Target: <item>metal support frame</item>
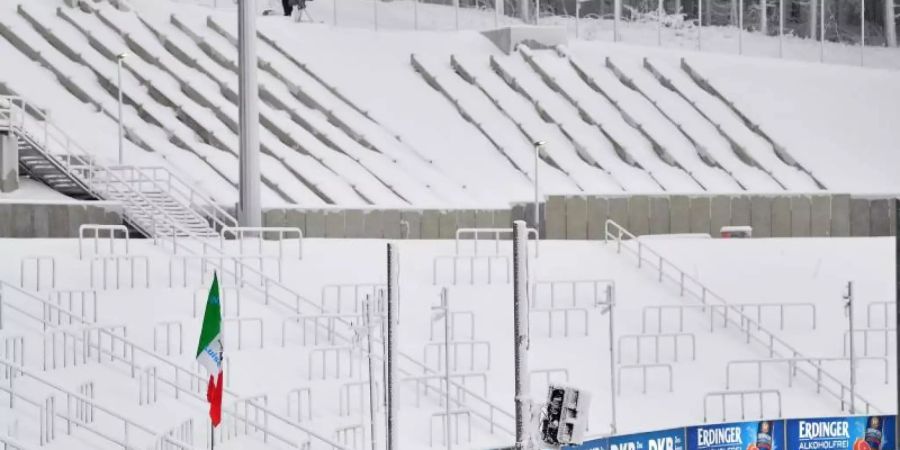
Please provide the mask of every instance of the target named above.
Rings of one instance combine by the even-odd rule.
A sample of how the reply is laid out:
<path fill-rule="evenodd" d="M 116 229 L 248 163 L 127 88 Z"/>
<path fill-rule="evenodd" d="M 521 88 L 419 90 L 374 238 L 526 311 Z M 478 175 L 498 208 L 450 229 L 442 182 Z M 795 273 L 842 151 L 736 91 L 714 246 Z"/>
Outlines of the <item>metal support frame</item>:
<path fill-rule="evenodd" d="M 513 239 L 513 259 L 514 279 L 513 292 L 514 326 L 515 372 L 515 403 L 516 407 L 515 422 L 516 450 L 523 450 L 527 448 L 529 438 L 528 425 L 530 421 L 530 406 L 531 408 L 528 357 L 529 338 L 528 333 L 528 269 L 527 238 L 526 225 L 524 221 L 518 220 L 513 223 L 514 230 Z"/>
<path fill-rule="evenodd" d="M 260 178 L 260 164 L 259 117 L 256 42 L 257 38 L 256 23 L 256 0 L 240 0 L 239 5 L 238 23 L 239 77 L 239 140 L 240 144 L 239 161 L 239 193 L 238 218 L 241 226 L 258 227 L 262 225 Z"/>

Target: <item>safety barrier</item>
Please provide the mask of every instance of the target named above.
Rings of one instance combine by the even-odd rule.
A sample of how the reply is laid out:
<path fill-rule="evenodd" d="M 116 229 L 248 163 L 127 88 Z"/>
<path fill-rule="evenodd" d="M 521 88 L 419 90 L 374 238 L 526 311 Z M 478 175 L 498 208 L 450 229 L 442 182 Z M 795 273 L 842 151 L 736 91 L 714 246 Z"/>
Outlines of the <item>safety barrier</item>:
<path fill-rule="evenodd" d="M 673 392 L 673 369 L 671 364 L 667 363 L 654 363 L 650 364 L 634 364 L 620 365 L 618 366 L 617 387 L 617 395 L 621 395 L 622 389 L 623 371 L 638 371 L 641 373 L 642 385 L 642 394 L 647 394 L 648 376 L 648 371 L 654 369 L 663 369 L 668 374 L 668 392 Z"/>
<path fill-rule="evenodd" d="M 297 422 L 300 422 L 312 420 L 312 398 L 311 389 L 307 387 L 294 388 L 286 394 L 286 416 L 290 418 L 294 409 L 296 409 L 296 418 Z M 295 404 L 295 408 L 291 407 Z"/>
<path fill-rule="evenodd" d="M 435 419 L 439 419 L 440 427 L 441 445 L 447 445 L 447 441 L 448 435 L 454 437 L 455 445 L 461 445 L 460 434 L 460 422 L 462 421 L 466 427 L 466 438 L 465 443 L 470 443 L 472 438 L 471 415 L 471 411 L 463 409 L 458 409 L 449 411 L 433 413 L 431 417 L 429 429 L 429 446 L 434 447 L 434 427 Z M 450 433 L 446 433 L 448 425 L 450 428 Z"/>
<path fill-rule="evenodd" d="M 490 341 L 471 340 L 467 341 L 431 342 L 425 344 L 423 351 L 423 361 L 426 366 L 438 371 L 444 371 L 445 352 L 448 345 L 451 353 L 450 366 L 450 371 L 466 371 L 471 372 L 486 371 L 490 370 L 491 362 L 491 345 Z M 468 355 L 468 365 L 461 368 L 459 360 L 461 353 L 463 356 Z M 437 362 L 436 368 L 429 364 L 432 354 Z"/>
<path fill-rule="evenodd" d="M 112 268 L 115 282 L 115 289 L 121 289 L 123 285 L 122 280 L 123 271 L 122 266 L 124 265 L 127 270 L 127 280 L 124 284 L 125 288 L 133 289 L 137 287 L 150 288 L 150 261 L 148 257 L 143 255 L 117 255 L 115 256 L 92 256 L 90 266 L 90 289 L 97 289 L 99 284 L 104 291 L 110 289 L 109 272 Z M 143 283 L 139 283 L 137 275 L 141 273 L 139 269 L 142 263 L 143 267 Z M 99 281 L 96 279 L 99 273 Z M 97 266 L 101 266 L 99 270 Z"/>
<path fill-rule="evenodd" d="M 177 355 L 182 355 L 184 350 L 183 347 L 183 324 L 179 321 L 164 321 L 154 324 L 153 331 L 153 343 L 152 347 L 154 352 L 159 352 L 158 345 L 165 349 L 164 355 L 168 356 L 172 356 L 173 342 L 177 345 Z M 160 333 L 163 337 L 162 344 L 159 343 L 159 339 Z"/>
<path fill-rule="evenodd" d="M 790 302 L 786 303 L 745 303 L 733 304 L 743 315 L 746 309 L 755 309 L 756 313 L 756 318 L 757 328 L 761 327 L 763 323 L 763 317 L 762 313 L 764 309 L 774 309 L 778 310 L 779 316 L 779 329 L 784 331 L 785 321 L 785 313 L 786 309 L 797 309 L 810 311 L 811 327 L 814 331 L 817 327 L 817 308 L 816 304 L 808 302 Z M 792 328 L 796 325 L 797 321 L 792 321 Z M 728 314 L 726 309 L 725 314 Z"/>
<path fill-rule="evenodd" d="M 450 328 L 450 340 L 474 340 L 475 332 L 475 317 L 473 311 L 449 311 Z M 446 336 L 443 336 L 445 327 L 443 321 L 447 319 L 447 313 L 430 321 L 429 341 L 434 341 L 439 332 L 442 340 L 446 340 Z M 462 328 L 462 335 L 458 337 L 457 324 Z"/>
<path fill-rule="evenodd" d="M 351 449 L 356 450 L 360 450 L 364 447 L 365 433 L 365 427 L 361 424 L 355 424 L 346 426 L 339 427 L 334 431 L 335 440 L 343 445 L 347 446 Z"/>
<path fill-rule="evenodd" d="M 339 416 L 347 416 L 351 415 L 351 411 L 357 405 L 357 411 L 362 415 L 368 413 L 366 409 L 369 403 L 369 392 L 370 384 L 369 380 L 348 382 L 339 385 Z M 376 398 L 380 395 L 381 389 L 380 384 L 375 380 L 372 384 L 375 386 Z M 373 404 L 375 411 L 380 411 L 381 402 Z"/>
<path fill-rule="evenodd" d="M 264 286 L 267 280 L 266 273 L 270 272 L 267 267 L 275 266 L 276 280 L 280 283 L 282 279 L 282 260 L 276 257 L 255 255 L 231 256 L 176 255 L 170 259 L 168 275 L 170 288 L 178 287 L 177 276 L 180 271 L 181 279 L 180 287 L 207 286 L 211 281 L 213 272 L 217 272 L 220 285 L 224 287 L 243 288 L 249 285 Z M 180 264 L 181 271 L 177 270 Z"/>
<path fill-rule="evenodd" d="M 59 326 L 65 323 L 69 325 L 73 324 L 73 314 L 87 322 L 96 322 L 98 314 L 97 299 L 97 294 L 96 290 L 55 290 L 48 293 L 48 301 L 56 306 L 43 306 L 44 316 L 45 320 Z M 64 310 L 72 313 L 68 315 L 59 313 L 66 304 Z"/>
<path fill-rule="evenodd" d="M 24 336 L 18 335 L 8 336 L 3 337 L 3 358 L 21 366 L 24 366 L 25 356 L 25 345 Z M 5 377 L 5 373 L 1 375 Z"/>
<path fill-rule="evenodd" d="M 321 290 L 320 305 L 322 311 L 328 313 L 345 314 L 351 307 L 354 314 L 361 314 L 363 309 L 362 306 L 365 301 L 367 296 L 377 300 L 374 312 L 383 313 L 387 310 L 384 300 L 384 294 L 387 288 L 386 284 L 380 283 L 350 283 L 346 284 L 327 284 L 323 286 Z M 345 307 L 348 300 L 350 303 L 349 307 Z M 352 297 L 349 295 L 352 290 Z"/>
<path fill-rule="evenodd" d="M 896 302 L 891 301 L 887 302 L 873 302 L 868 304 L 866 309 L 867 313 L 867 328 L 876 328 L 873 324 L 873 311 L 877 309 L 882 309 L 883 313 L 879 315 L 884 321 L 880 324 L 876 324 L 877 326 L 886 327 L 890 324 L 888 318 L 896 315 Z M 890 309 L 894 309 L 894 314 L 890 314 Z"/>
<path fill-rule="evenodd" d="M 735 366 L 748 365 L 756 367 L 757 384 L 757 388 L 762 389 L 763 379 L 763 366 L 785 364 L 788 372 L 788 387 L 792 387 L 794 373 L 798 362 L 816 362 L 820 364 L 827 362 L 850 362 L 850 357 L 805 357 L 803 358 L 754 359 L 738 360 L 728 361 L 726 364 L 726 389 L 731 389 L 731 377 L 732 373 L 731 369 Z M 884 383 L 888 385 L 889 379 L 889 366 L 887 357 L 865 356 L 853 358 L 855 362 L 872 361 L 881 361 L 883 366 L 884 376 Z M 820 393 L 823 382 L 821 372 L 817 372 L 816 381 L 817 393 Z"/>
<path fill-rule="evenodd" d="M 788 355 L 794 357 L 804 356 L 797 349 L 762 326 L 752 318 L 740 311 L 738 306 L 731 304 L 722 297 L 711 290 L 704 284 L 681 269 L 645 244 L 634 235 L 613 221 L 608 219 L 605 224 L 604 237 L 607 244 L 613 239 L 616 252 L 621 253 L 623 249 L 633 252 L 637 258 L 637 267 L 642 267 L 646 264 L 658 273 L 658 281 L 670 280 L 676 284 L 682 297 L 689 295 L 706 307 L 713 305 L 733 313 L 720 312 L 725 322 L 733 323 L 744 332 L 748 344 L 754 341 L 768 349 L 771 357 Z M 822 376 L 835 382 L 841 388 L 822 387 L 825 391 L 843 404 L 845 400 L 844 393 L 850 391 L 848 386 L 832 373 L 822 370 L 820 365 L 810 362 L 809 366 L 815 370 L 821 370 Z M 796 371 L 814 381 L 816 376 L 804 367 Z M 872 407 L 872 403 L 856 393 L 854 397 L 868 408 Z"/>
<path fill-rule="evenodd" d="M 308 345 L 311 339 L 313 345 L 335 345 L 337 340 L 337 330 L 342 321 L 346 320 L 355 323 L 362 323 L 362 316 L 355 314 L 316 314 L 314 315 L 302 315 L 287 317 L 282 320 L 281 331 L 281 344 L 283 348 L 287 345 L 288 329 L 288 325 L 295 324 L 299 331 L 300 335 L 300 345 L 304 346 Z"/>
<path fill-rule="evenodd" d="M 80 400 L 76 400 L 75 413 L 77 419 L 84 423 L 93 423 L 95 419 L 95 408 L 90 404 Z M 95 386 L 93 381 L 87 381 L 78 386 L 78 393 L 85 398 L 92 400 L 95 400 Z"/>
<path fill-rule="evenodd" d="M 459 278 L 459 262 L 468 263 L 469 284 L 474 285 L 476 282 L 476 266 L 476 261 L 482 261 L 487 263 L 481 267 L 481 271 L 485 272 L 487 285 L 493 283 L 494 261 L 501 261 L 505 276 L 505 283 L 510 283 L 510 261 L 508 256 L 502 255 L 444 255 L 433 258 L 433 284 L 438 285 L 438 269 L 441 265 L 440 262 L 447 261 L 451 263 L 450 268 L 452 275 L 452 284 L 457 286 Z"/>
<path fill-rule="evenodd" d="M 33 400 L 14 390 L 12 384 L 8 387 L 0 385 L 0 392 L 6 393 L 9 398 L 9 409 L 21 403 L 37 409 L 37 417 L 39 437 L 38 442 L 41 447 L 49 443 L 55 439 L 56 435 L 56 419 L 57 415 L 55 397 L 51 395 L 39 401 Z M 0 434 L 0 443 L 3 443 L 3 450 L 23 450 L 32 448 L 14 442 Z M 2 372 L 12 374 L 11 370 L 5 368 Z"/>
<path fill-rule="evenodd" d="M 138 379 L 139 387 L 139 405 L 146 405 L 155 404 L 158 399 L 158 380 L 157 371 L 155 366 L 147 366 L 140 371 Z"/>
<path fill-rule="evenodd" d="M 244 335 L 244 328 L 245 324 L 256 324 L 258 331 L 258 339 L 256 348 L 260 349 L 264 348 L 264 322 L 262 318 L 240 317 L 242 318 L 230 318 L 222 319 L 223 329 L 223 334 L 227 336 L 230 324 L 234 324 L 237 329 L 237 349 L 241 351 L 244 347 L 243 337 Z"/>
<path fill-rule="evenodd" d="M 774 396 L 777 400 L 777 413 L 774 417 L 782 417 L 782 397 L 779 390 L 771 389 L 758 389 L 756 390 L 722 391 L 716 391 L 710 392 L 704 395 L 703 404 L 703 419 L 704 423 L 709 421 L 708 403 L 710 399 L 721 398 L 722 418 L 723 422 L 728 420 L 727 398 L 734 397 L 739 398 L 740 412 L 740 420 L 746 420 L 746 397 L 754 397 L 758 399 L 759 411 L 759 418 L 762 419 L 765 415 L 766 397 Z"/>
<path fill-rule="evenodd" d="M 165 438 L 175 439 L 188 445 L 194 445 L 194 418 L 190 418 L 185 421 L 176 425 L 170 429 L 161 433 L 152 446 L 150 450 L 175 450 L 178 448 L 166 443 Z"/>
<path fill-rule="evenodd" d="M 471 383 L 475 381 L 479 382 L 481 396 L 486 396 L 487 386 L 487 378 L 485 372 L 459 372 L 450 374 L 451 386 L 456 389 L 450 392 L 451 398 L 458 402 L 463 402 L 467 395 Z M 416 407 L 420 407 L 421 396 L 423 392 L 427 395 L 429 389 L 434 389 L 431 382 L 436 381 L 437 390 L 445 387 L 447 375 L 432 374 L 428 375 L 412 376 L 403 378 L 401 382 L 412 382 L 415 384 L 416 402 Z M 444 406 L 444 395 L 437 398 L 440 405 Z M 459 383 L 456 387 L 451 385 L 455 380 Z"/>
<path fill-rule="evenodd" d="M 678 313 L 678 327 L 672 331 L 681 333 L 684 332 L 684 311 L 695 311 L 708 312 L 709 331 L 714 332 L 714 311 L 721 310 L 724 318 L 727 307 L 723 305 L 667 305 L 650 305 L 642 308 L 642 333 L 648 333 L 652 332 L 661 333 L 668 331 L 663 328 L 663 322 L 668 323 L 672 321 L 664 321 L 663 317 L 670 317 L 664 312 L 674 311 Z M 657 323 L 656 330 L 652 331 L 648 330 L 648 324 L 652 312 L 656 312 Z"/>
<path fill-rule="evenodd" d="M 501 235 L 508 235 L 507 240 L 511 240 L 513 235 L 513 228 L 458 228 L 455 233 L 455 251 L 456 255 L 461 255 L 461 249 L 460 242 L 465 241 L 464 236 L 471 235 L 473 255 L 479 255 L 479 235 L 487 234 L 493 236 L 494 246 L 493 255 L 500 255 L 500 249 Z M 535 257 L 539 257 L 540 242 L 537 230 L 533 228 L 527 228 L 526 230 L 528 241 L 535 243 Z"/>
<path fill-rule="evenodd" d="M 853 334 L 862 334 L 863 338 L 863 356 L 869 356 L 870 342 L 869 336 L 874 335 L 883 339 L 878 339 L 877 342 L 881 342 L 885 357 L 889 355 L 889 344 L 892 338 L 896 339 L 896 328 L 871 328 L 869 329 L 855 329 Z M 843 337 L 843 355 L 846 356 L 849 354 L 849 338 L 850 330 L 845 330 Z"/>
<path fill-rule="evenodd" d="M 93 251 L 95 256 L 100 256 L 100 248 L 101 232 L 105 232 L 106 236 L 104 239 L 108 242 L 108 255 L 113 256 L 118 254 L 116 244 L 117 240 L 116 238 L 117 234 L 121 234 L 124 245 L 124 255 L 130 254 L 130 240 L 128 228 L 123 225 L 111 225 L 83 224 L 79 226 L 78 237 L 79 259 L 84 259 L 84 246 L 86 237 L 93 240 Z M 92 236 L 87 235 L 92 231 Z"/>
<path fill-rule="evenodd" d="M 286 239 L 286 235 L 297 235 L 297 259 L 303 259 L 303 232 L 300 228 L 294 227 L 251 227 L 225 226 L 220 231 L 220 248 L 225 249 L 225 242 L 229 234 L 239 241 L 239 256 L 245 256 L 244 246 L 244 242 L 248 237 L 255 238 L 258 242 L 258 256 L 264 255 L 264 242 L 267 236 L 271 236 L 274 241 L 278 243 L 278 259 L 284 259 L 284 243 Z"/>
<path fill-rule="evenodd" d="M 329 373 L 333 373 L 333 378 L 354 377 L 360 371 L 356 346 L 333 346 L 331 347 L 319 347 L 311 349 L 308 355 L 308 362 L 307 379 L 312 381 L 316 361 L 320 361 L 322 381 L 329 378 Z M 334 371 L 329 371 L 329 361 L 333 361 L 332 367 Z"/>
<path fill-rule="evenodd" d="M 49 288 L 55 289 L 56 285 L 56 259 L 52 256 L 30 256 L 21 258 L 20 265 L 20 287 L 24 289 L 28 288 L 25 281 L 29 279 L 34 279 L 34 290 L 39 291 L 44 288 L 44 284 L 41 279 L 47 280 L 47 275 L 43 276 L 45 264 L 49 267 Z M 27 277 L 29 266 L 34 268 L 33 277 Z"/>
<path fill-rule="evenodd" d="M 556 308 L 557 302 L 568 302 L 568 307 L 575 308 L 575 307 L 594 308 L 610 304 L 614 298 L 615 286 L 614 280 L 600 279 L 592 280 L 563 280 L 539 281 L 532 283 L 531 308 Z M 560 291 L 569 293 L 569 297 L 561 297 Z M 548 299 L 546 292 L 549 292 L 549 306 L 545 306 Z"/>
<path fill-rule="evenodd" d="M 582 323 L 582 328 L 577 335 L 583 337 L 589 336 L 589 315 L 587 309 L 571 307 L 572 308 L 533 308 L 529 310 L 529 332 L 532 337 L 541 337 L 534 331 L 536 318 L 546 316 L 547 333 L 545 337 L 550 338 L 558 337 L 554 331 L 560 328 L 554 326 L 561 316 L 562 322 L 562 337 L 569 337 L 573 335 L 570 325 L 574 322 L 578 322 Z"/>
<path fill-rule="evenodd" d="M 635 350 L 635 364 L 639 364 L 643 363 L 641 356 L 642 354 L 642 347 L 641 343 L 644 341 L 650 341 L 653 346 L 653 363 L 660 363 L 661 355 L 661 341 L 670 341 L 672 344 L 673 358 L 671 362 L 680 362 L 679 355 L 684 353 L 684 351 L 679 352 L 680 344 L 686 341 L 689 345 L 691 361 L 696 360 L 696 336 L 692 333 L 661 333 L 659 334 L 631 334 L 621 335 L 618 340 L 618 362 L 621 363 L 623 359 L 622 355 L 624 354 L 623 347 L 626 342 L 633 342 Z"/>

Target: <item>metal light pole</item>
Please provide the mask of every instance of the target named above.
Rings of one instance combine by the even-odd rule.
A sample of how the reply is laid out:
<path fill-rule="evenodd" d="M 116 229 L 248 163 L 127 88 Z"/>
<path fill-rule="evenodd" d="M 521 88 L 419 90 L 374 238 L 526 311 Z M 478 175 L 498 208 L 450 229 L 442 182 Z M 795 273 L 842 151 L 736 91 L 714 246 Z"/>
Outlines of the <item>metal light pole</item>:
<path fill-rule="evenodd" d="M 373 341 L 374 339 L 373 335 L 374 323 L 372 315 L 372 307 L 371 305 L 373 298 L 367 294 L 364 306 L 364 317 L 367 336 L 368 368 L 369 384 L 370 434 L 371 450 L 377 450 L 377 435 L 376 418 L 377 392 L 375 380 L 375 365 L 373 353 L 374 351 Z"/>
<path fill-rule="evenodd" d="M 611 418 L 611 435 L 615 435 L 617 431 L 616 393 L 615 362 L 614 333 L 614 319 L 615 297 L 615 290 L 613 285 L 607 285 L 607 291 L 609 330 L 609 357 L 610 379 Z"/>
<path fill-rule="evenodd" d="M 533 143 L 535 151 L 534 155 L 534 206 L 533 219 L 534 227 L 540 237 L 540 208 L 539 197 L 540 193 L 539 182 L 539 168 L 540 154 L 545 145 L 545 141 L 537 141 Z"/>
<path fill-rule="evenodd" d="M 515 449 L 520 450 L 528 448 L 528 435 L 527 427 L 529 423 L 530 394 L 528 360 L 528 338 L 527 259 L 527 225 L 523 220 L 518 220 L 513 223 L 513 227 L 514 311 L 515 386 L 516 422 L 516 442 Z"/>
<path fill-rule="evenodd" d="M 122 81 L 122 70 L 123 60 L 128 56 L 128 52 L 119 54 L 116 56 L 117 64 L 117 76 L 118 80 L 117 84 L 118 104 L 118 164 L 123 165 L 123 144 L 124 138 L 123 115 L 123 104 Z"/>
<path fill-rule="evenodd" d="M 388 274 L 387 295 L 388 299 L 387 318 L 387 334 L 386 369 L 387 373 L 385 382 L 388 402 L 386 415 L 387 429 L 386 450 L 397 450 L 399 446 L 398 442 L 399 438 L 397 416 L 396 385 L 399 379 L 395 362 L 398 346 L 397 326 L 399 321 L 398 311 L 399 303 L 399 265 L 396 244 L 388 242 L 387 246 Z"/>
<path fill-rule="evenodd" d="M 444 364 L 444 374 L 446 390 L 445 395 L 445 433 L 446 449 L 451 450 L 450 417 L 450 369 L 449 364 L 450 360 L 449 356 L 450 338 L 450 314 L 448 294 L 448 290 L 445 286 L 441 292 L 440 304 L 431 308 L 433 312 L 432 320 L 435 321 L 443 318 L 444 322 L 444 351 L 445 355 Z"/>
<path fill-rule="evenodd" d="M 843 297 L 847 302 L 845 306 L 849 320 L 849 335 L 850 357 L 850 414 L 855 414 L 855 397 L 856 375 L 854 337 L 855 331 L 853 315 L 853 282 L 851 281 L 847 283 L 847 289 L 845 294 Z"/>
<path fill-rule="evenodd" d="M 895 271 L 896 275 L 895 282 L 896 289 L 895 296 L 895 324 L 896 342 L 900 344 L 900 220 L 895 220 L 896 224 L 895 237 Z M 897 373 L 897 377 L 895 381 L 900 387 L 900 345 L 896 345 L 897 357 L 896 361 Z M 895 218 L 900 217 L 900 199 L 894 199 Z M 900 426 L 895 426 L 895 442 L 900 442 L 896 439 L 900 439 Z M 897 389 L 898 411 L 900 411 L 900 388 Z"/>
<path fill-rule="evenodd" d="M 239 166 L 239 194 L 238 219 L 241 226 L 260 227 L 261 221 L 259 153 L 260 155 L 259 134 L 259 116 L 256 41 L 256 15 L 255 0 L 240 0 L 238 23 L 239 33 L 239 136 L 240 143 Z"/>

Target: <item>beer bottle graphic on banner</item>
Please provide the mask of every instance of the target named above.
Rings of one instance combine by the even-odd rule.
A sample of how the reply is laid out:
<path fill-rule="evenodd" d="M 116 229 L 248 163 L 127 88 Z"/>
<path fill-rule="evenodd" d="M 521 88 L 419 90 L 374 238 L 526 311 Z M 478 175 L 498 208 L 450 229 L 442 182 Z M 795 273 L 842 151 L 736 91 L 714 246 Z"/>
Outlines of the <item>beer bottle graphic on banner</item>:
<path fill-rule="evenodd" d="M 755 444 L 750 446 L 756 450 L 773 450 L 773 440 L 772 421 L 762 421 L 758 423 Z"/>
<path fill-rule="evenodd" d="M 852 450 L 881 450 L 883 438 L 884 423 L 881 417 L 877 416 L 869 416 L 866 421 L 864 437 L 857 439 Z"/>

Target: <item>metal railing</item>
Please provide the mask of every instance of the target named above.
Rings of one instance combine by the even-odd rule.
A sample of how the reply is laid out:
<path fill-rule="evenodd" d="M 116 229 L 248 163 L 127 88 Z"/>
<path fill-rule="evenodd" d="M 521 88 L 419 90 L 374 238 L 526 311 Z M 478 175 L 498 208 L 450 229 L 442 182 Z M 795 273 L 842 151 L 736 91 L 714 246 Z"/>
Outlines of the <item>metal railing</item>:
<path fill-rule="evenodd" d="M 532 308 L 528 310 L 529 318 L 529 334 L 537 337 L 538 333 L 533 331 L 537 318 L 541 316 L 546 316 L 546 337 L 551 338 L 558 337 L 555 331 L 561 327 L 555 326 L 558 321 L 557 319 L 562 318 L 562 336 L 567 338 L 574 335 L 582 337 L 586 337 L 590 335 L 589 316 L 589 311 L 584 308 L 571 307 L 569 308 Z M 572 323 L 582 323 L 581 330 L 573 330 Z"/>
<path fill-rule="evenodd" d="M 441 430 L 440 436 L 442 437 L 441 445 L 447 445 L 446 439 L 452 434 L 454 438 L 454 445 L 459 445 L 462 443 L 460 437 L 461 422 L 465 424 L 467 433 L 465 443 L 471 442 L 472 436 L 472 416 L 471 411 L 463 409 L 459 409 L 443 412 L 437 412 L 432 414 L 429 426 L 429 446 L 434 447 L 434 427 L 435 419 L 439 419 Z M 447 433 L 447 427 L 450 427 L 451 433 Z"/>
<path fill-rule="evenodd" d="M 505 276 L 505 283 L 510 283 L 511 278 L 510 273 L 510 260 L 508 256 L 504 255 L 445 255 L 434 257 L 433 262 L 433 284 L 438 285 L 438 274 L 439 262 L 446 261 L 450 261 L 451 265 L 450 269 L 452 274 L 452 284 L 457 286 L 459 278 L 458 274 L 459 270 L 459 261 L 468 262 L 469 284 L 474 285 L 476 282 L 476 261 L 485 261 L 487 266 L 483 266 L 483 270 L 486 274 L 486 284 L 493 284 L 493 273 L 494 261 L 498 261 L 502 262 Z"/>
<path fill-rule="evenodd" d="M 866 309 L 867 313 L 866 315 L 867 319 L 866 324 L 867 328 L 875 328 L 873 325 L 873 311 L 876 309 L 882 309 L 883 313 L 879 316 L 883 318 L 883 322 L 879 326 L 885 327 L 889 325 L 888 317 L 889 317 L 890 308 L 896 308 L 897 304 L 891 301 L 886 302 L 873 302 L 868 304 Z"/>
<path fill-rule="evenodd" d="M 653 363 L 660 363 L 661 355 L 661 341 L 669 341 L 672 343 L 673 359 L 671 362 L 680 362 L 679 353 L 680 344 L 686 340 L 689 346 L 691 361 L 696 360 L 696 336 L 692 333 L 661 333 L 659 334 L 631 334 L 621 335 L 618 340 L 618 361 L 622 363 L 623 348 L 624 344 L 630 341 L 634 343 L 635 353 L 635 364 L 642 364 L 642 347 L 641 343 L 644 341 L 650 341 L 653 346 Z"/>
<path fill-rule="evenodd" d="M 713 313 L 720 313 L 725 321 L 732 323 L 745 332 L 748 344 L 754 341 L 769 349 L 770 356 L 805 357 L 797 349 L 762 326 L 753 318 L 740 311 L 739 305 L 731 304 L 704 284 L 681 269 L 641 241 L 634 235 L 613 221 L 608 219 L 605 224 L 605 241 L 608 245 L 611 239 L 615 242 L 616 253 L 621 253 L 623 249 L 628 250 L 637 255 L 639 268 L 646 264 L 658 273 L 658 281 L 662 282 L 666 279 L 675 282 L 682 297 L 691 296 L 705 306 L 717 306 Z M 843 403 L 845 389 L 848 393 L 850 390 L 838 377 L 823 369 L 819 363 L 811 361 L 801 364 L 796 373 L 801 373 L 812 381 L 816 381 L 816 373 L 821 373 L 822 377 L 832 380 L 841 387 L 837 391 L 824 385 L 822 390 Z M 871 402 L 856 393 L 856 398 L 870 410 L 878 411 Z M 732 311 L 726 315 L 724 311 Z"/>
<path fill-rule="evenodd" d="M 896 328 L 871 328 L 867 329 L 856 329 L 852 331 L 856 335 L 863 334 L 863 356 L 869 356 L 870 341 L 869 336 L 872 335 L 883 337 L 883 340 L 879 340 L 879 342 L 883 342 L 883 348 L 884 356 L 889 356 L 889 344 L 892 338 L 896 339 Z M 849 339 L 850 331 L 845 329 L 843 336 L 843 355 L 847 356 L 849 352 Z"/>
<path fill-rule="evenodd" d="M 43 289 L 42 277 L 44 265 L 49 265 L 49 287 L 54 290 L 56 286 L 56 258 L 53 256 L 27 256 L 20 259 L 20 288 L 26 288 L 26 280 L 34 280 L 35 286 L 34 290 L 39 291 Z M 26 270 L 30 267 L 34 268 L 34 276 L 30 278 L 26 276 L 29 272 Z"/>
<path fill-rule="evenodd" d="M 444 371 L 445 352 L 449 351 L 452 356 L 449 358 L 450 368 L 451 371 L 466 371 L 470 372 L 489 371 L 491 366 L 491 341 L 475 340 L 467 341 L 429 342 L 425 344 L 423 351 L 423 361 L 425 365 L 437 371 Z M 463 361 L 468 360 L 468 365 L 461 367 L 460 358 L 461 354 L 463 357 Z M 437 363 L 436 367 L 428 364 L 433 360 Z M 467 354 L 468 358 L 464 358 Z"/>
<path fill-rule="evenodd" d="M 782 417 L 782 397 L 779 390 L 771 389 L 758 389 L 756 390 L 722 391 L 716 391 L 710 392 L 704 395 L 703 406 L 703 411 L 704 422 L 708 422 L 709 417 L 708 410 L 708 400 L 715 398 L 721 398 L 722 412 L 721 422 L 728 422 L 727 407 L 726 399 L 730 397 L 735 397 L 739 398 L 740 404 L 740 420 L 746 420 L 746 408 L 745 397 L 754 397 L 758 398 L 759 410 L 759 419 L 766 417 Z M 765 400 L 766 396 L 775 396 L 777 400 L 777 414 L 765 414 Z"/>
<path fill-rule="evenodd" d="M 614 294 L 615 281 L 606 279 L 595 279 L 593 280 L 558 280 L 536 281 L 531 285 L 531 307 L 535 308 L 540 307 L 538 303 L 543 303 L 546 297 L 543 293 L 549 287 L 549 306 L 542 307 L 556 308 L 557 302 L 568 300 L 569 307 L 577 307 L 596 308 L 608 305 L 611 301 Z M 569 292 L 570 296 L 561 299 L 562 294 L 557 294 L 560 290 Z M 588 301 L 583 304 L 579 305 L 580 301 L 586 297 Z M 586 289 L 587 295 L 583 295 Z"/>
<path fill-rule="evenodd" d="M 648 377 L 648 373 L 651 369 L 656 371 L 663 370 L 667 375 L 668 385 L 667 385 L 669 393 L 673 392 L 673 368 L 671 364 L 667 363 L 651 363 L 647 364 L 627 364 L 618 366 L 617 389 L 617 395 L 621 395 L 622 389 L 623 371 L 635 371 L 641 374 L 642 390 L 642 394 L 647 394 Z"/>
<path fill-rule="evenodd" d="M 134 289 L 142 284 L 145 289 L 150 288 L 150 259 L 144 255 L 116 255 L 112 256 L 104 255 L 91 257 L 90 264 L 90 289 L 100 289 L 104 290 L 125 288 Z M 139 282 L 138 275 L 143 272 L 143 283 Z M 122 282 L 123 274 L 127 274 L 126 283 Z M 109 279 L 110 277 L 114 277 L 114 289 Z M 143 264 L 143 271 L 139 269 Z M 109 275 L 112 268 L 113 275 Z M 99 282 L 96 278 L 99 273 Z M 124 271 L 122 266 L 128 270 Z"/>
<path fill-rule="evenodd" d="M 455 255 L 461 255 L 461 249 L 460 242 L 467 240 L 462 236 L 471 235 L 473 244 L 473 255 L 479 255 L 479 235 L 489 234 L 493 237 L 494 246 L 493 255 L 500 255 L 500 249 L 501 235 L 508 235 L 508 240 L 510 243 L 513 235 L 513 228 L 458 228 L 455 233 Z M 533 228 L 527 228 L 526 232 L 529 239 L 532 237 L 535 244 L 535 257 L 539 257 L 539 253 L 540 243 L 537 230 Z"/>
<path fill-rule="evenodd" d="M 787 371 L 788 387 L 792 387 L 792 382 L 796 369 L 797 362 L 809 362 L 811 361 L 819 363 L 830 362 L 850 362 L 850 357 L 810 357 L 806 358 L 793 358 L 759 359 L 735 360 L 726 362 L 726 390 L 731 388 L 731 384 L 732 367 L 744 365 L 756 366 L 757 388 L 761 389 L 763 382 L 763 366 L 785 364 Z M 881 361 L 884 373 L 884 383 L 889 384 L 889 365 L 887 357 L 863 356 L 858 356 L 853 359 L 857 362 L 866 361 Z M 821 371 L 818 371 L 816 378 L 817 394 L 821 391 L 822 382 Z"/>
<path fill-rule="evenodd" d="M 244 256 L 244 241 L 250 237 L 255 238 L 258 242 L 258 254 L 263 256 L 264 250 L 264 241 L 267 236 L 274 235 L 274 241 L 278 243 L 278 258 L 284 258 L 284 243 L 286 235 L 292 235 L 296 234 L 298 259 L 303 259 L 303 233 L 301 229 L 297 227 L 254 227 L 232 226 L 223 226 L 220 231 L 220 248 L 225 249 L 225 242 L 228 235 L 239 241 L 239 245 L 240 255 Z"/>
<path fill-rule="evenodd" d="M 130 254 L 130 240 L 128 228 L 123 225 L 109 225 L 87 224 L 83 224 L 79 226 L 78 237 L 79 259 L 84 259 L 84 251 L 85 237 L 92 238 L 87 234 L 92 231 L 93 249 L 95 255 L 100 255 L 100 246 L 101 232 L 107 232 L 105 238 L 108 242 L 108 247 L 109 255 L 116 255 L 116 234 L 121 233 L 124 240 L 124 254 Z"/>

